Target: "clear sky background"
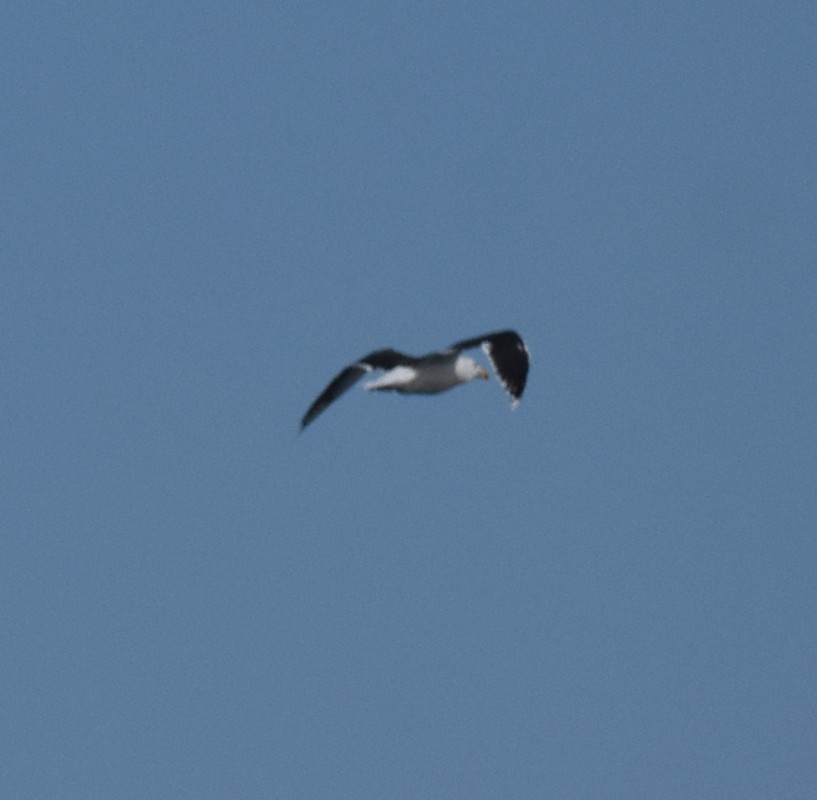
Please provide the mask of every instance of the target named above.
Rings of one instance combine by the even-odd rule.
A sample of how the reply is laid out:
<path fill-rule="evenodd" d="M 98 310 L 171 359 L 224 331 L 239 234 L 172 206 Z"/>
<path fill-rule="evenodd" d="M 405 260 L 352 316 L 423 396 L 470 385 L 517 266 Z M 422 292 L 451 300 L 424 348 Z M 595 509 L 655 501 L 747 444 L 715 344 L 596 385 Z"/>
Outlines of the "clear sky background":
<path fill-rule="evenodd" d="M 637 798 L 817 798 L 817 7 L 813 2 L 237 3 L 154 2 L 5 3 L 0 30 L 0 269 L 0 752 L 0 795 L 5 798 Z M 513 414 L 497 381 L 477 382 L 436 398 L 369 395 L 356 387 L 300 435 L 298 420 L 327 381 L 349 361 L 385 345 L 417 354 L 505 326 L 519 330 L 533 354 L 528 390 Z"/>

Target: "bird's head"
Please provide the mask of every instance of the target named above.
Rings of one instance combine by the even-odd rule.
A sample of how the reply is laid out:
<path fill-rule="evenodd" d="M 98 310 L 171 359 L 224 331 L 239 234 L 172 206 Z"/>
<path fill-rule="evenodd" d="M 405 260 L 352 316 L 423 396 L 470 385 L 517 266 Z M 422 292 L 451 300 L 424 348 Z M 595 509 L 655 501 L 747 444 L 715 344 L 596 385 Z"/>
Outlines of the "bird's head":
<path fill-rule="evenodd" d="M 462 355 L 460 355 L 455 364 L 455 369 L 458 376 L 459 380 L 464 382 L 479 378 L 487 379 L 490 375 L 486 370 L 470 357 Z"/>

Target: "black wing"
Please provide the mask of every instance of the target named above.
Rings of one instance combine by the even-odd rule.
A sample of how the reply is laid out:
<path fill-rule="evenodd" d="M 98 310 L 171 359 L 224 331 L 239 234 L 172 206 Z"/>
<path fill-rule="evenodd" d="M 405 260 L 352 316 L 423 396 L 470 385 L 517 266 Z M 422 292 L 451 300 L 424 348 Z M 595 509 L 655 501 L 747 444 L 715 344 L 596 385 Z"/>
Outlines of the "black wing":
<path fill-rule="evenodd" d="M 384 349 L 369 354 L 341 371 L 328 385 L 312 404 L 301 421 L 301 431 L 309 424 L 333 402 L 349 389 L 365 374 L 375 369 L 390 369 L 402 363 L 410 363 L 415 360 L 392 349 Z"/>
<path fill-rule="evenodd" d="M 482 347 L 491 362 L 493 368 L 502 385 L 510 395 L 514 404 L 518 402 L 524 392 L 529 368 L 529 356 L 527 348 L 521 337 L 514 330 L 506 330 L 492 333 L 455 343 L 450 349 L 458 351 L 475 347 Z"/>

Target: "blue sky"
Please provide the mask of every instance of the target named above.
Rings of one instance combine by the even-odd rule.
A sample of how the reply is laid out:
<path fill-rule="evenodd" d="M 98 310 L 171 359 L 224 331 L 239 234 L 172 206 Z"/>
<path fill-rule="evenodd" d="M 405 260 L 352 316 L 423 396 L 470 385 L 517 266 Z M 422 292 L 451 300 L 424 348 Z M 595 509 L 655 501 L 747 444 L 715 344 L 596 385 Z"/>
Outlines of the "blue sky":
<path fill-rule="evenodd" d="M 803 798 L 817 796 L 817 190 L 817 11 L 812 3 L 164 3 L 7 4 L 0 29 L 2 84 L 0 498 L 0 795 L 17 798 Z M 513 414 L 495 379 L 433 398 L 349 393 L 299 436 L 298 421 L 318 391 L 344 364 L 380 346 L 420 353 L 505 326 L 521 331 L 533 356 L 527 393 Z"/>

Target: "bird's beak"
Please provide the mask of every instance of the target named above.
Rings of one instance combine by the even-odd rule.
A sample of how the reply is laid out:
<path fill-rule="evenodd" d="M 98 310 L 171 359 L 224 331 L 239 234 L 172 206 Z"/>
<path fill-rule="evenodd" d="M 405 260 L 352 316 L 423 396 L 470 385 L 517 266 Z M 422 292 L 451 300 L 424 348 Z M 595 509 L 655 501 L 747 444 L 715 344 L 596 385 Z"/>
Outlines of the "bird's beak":
<path fill-rule="evenodd" d="M 478 372 L 478 376 L 481 378 L 485 379 L 489 379 L 489 372 L 483 368 L 479 368 Z"/>

